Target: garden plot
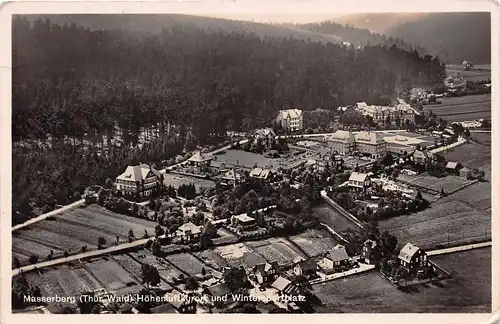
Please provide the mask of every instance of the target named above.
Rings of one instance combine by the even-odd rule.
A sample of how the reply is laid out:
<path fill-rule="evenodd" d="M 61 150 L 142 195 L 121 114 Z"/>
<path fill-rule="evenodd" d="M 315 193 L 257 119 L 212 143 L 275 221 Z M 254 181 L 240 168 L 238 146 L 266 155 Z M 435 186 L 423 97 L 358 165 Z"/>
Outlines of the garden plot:
<path fill-rule="evenodd" d="M 331 236 L 326 230 L 310 229 L 297 235 L 289 237 L 289 240 L 294 243 L 298 246 L 310 257 L 320 255 L 330 250 L 339 243 L 336 239 Z"/>
<path fill-rule="evenodd" d="M 138 262 L 128 255 L 126 254 L 121 254 L 119 255 L 113 255 L 112 258 L 122 267 L 132 276 L 136 278 L 140 278 L 142 271 L 141 267 L 141 263 Z"/>
<path fill-rule="evenodd" d="M 42 278 L 47 284 L 48 288 L 47 290 L 48 296 L 62 296 L 66 297 L 73 296 L 66 291 L 67 287 L 64 287 L 61 281 L 61 276 L 57 268 L 47 269 L 42 269 L 40 270 Z"/>
<path fill-rule="evenodd" d="M 75 274 L 75 275 L 89 291 L 94 291 L 103 288 L 103 286 L 84 268 L 76 268 L 71 271 Z"/>
<path fill-rule="evenodd" d="M 18 232 L 18 236 L 27 240 L 34 242 L 38 242 L 40 246 L 37 251 L 40 253 L 39 257 L 43 257 L 49 254 L 51 250 L 66 250 L 70 252 L 73 251 L 79 251 L 84 243 L 74 237 L 73 237 L 71 233 L 61 234 L 55 233 L 51 231 L 38 228 L 34 226 L 29 229 L 24 229 Z"/>
<path fill-rule="evenodd" d="M 213 250 L 209 249 L 210 250 L 205 250 L 198 252 L 194 252 L 193 254 L 200 259 L 206 264 L 210 267 L 219 271 L 220 271 L 225 267 L 229 265 L 224 259 Z"/>
<path fill-rule="evenodd" d="M 272 238 L 267 240 L 252 242 L 245 243 L 262 256 L 269 262 L 278 262 L 279 265 L 284 265 L 292 263 L 296 258 L 304 258 L 307 256 L 294 248 L 292 244 L 281 239 Z"/>
<path fill-rule="evenodd" d="M 123 288 L 132 286 L 138 283 L 130 276 L 126 270 L 119 266 L 119 264 L 114 261 L 110 259 L 107 260 L 103 259 L 98 259 L 91 262 L 87 262 L 84 267 L 100 282 L 103 284 L 108 291 L 113 292 Z"/>
<path fill-rule="evenodd" d="M 137 251 L 129 254 L 133 259 L 142 264 L 148 264 L 156 267 L 160 275 L 165 281 L 170 282 L 179 276 L 182 273 L 174 267 L 165 260 L 161 258 L 158 258 L 149 252 L 145 250 Z"/>
<path fill-rule="evenodd" d="M 251 252 L 253 251 L 249 247 L 242 243 L 236 243 L 238 244 L 233 244 L 225 246 L 221 246 L 217 247 L 214 251 L 224 259 L 227 261 L 242 258 L 246 252 L 247 253 Z"/>
<path fill-rule="evenodd" d="M 196 275 L 201 273 L 203 269 L 207 270 L 207 266 L 197 259 L 192 255 L 188 253 L 182 253 L 180 254 L 176 254 L 165 257 L 171 264 L 178 268 L 185 273 L 192 276 Z"/>
<path fill-rule="evenodd" d="M 39 275 L 38 271 L 30 271 L 32 272 L 25 273 L 23 274 L 28 283 L 32 286 L 37 286 L 40 288 L 42 296 L 54 296 L 54 293 L 51 288 L 46 282 L 43 277 Z M 15 278 L 12 279 L 15 280 Z"/>
<path fill-rule="evenodd" d="M 477 180 L 469 180 L 461 177 L 450 175 L 441 178 L 437 178 L 429 175 L 427 173 L 423 173 L 423 174 L 416 176 L 400 175 L 399 179 L 411 183 L 411 184 L 423 187 L 439 192 L 443 189 L 446 193 L 453 192 L 459 189 L 475 182 Z"/>
<path fill-rule="evenodd" d="M 190 177 L 172 173 L 163 173 L 164 180 L 163 182 L 165 186 L 172 186 L 176 188 L 182 185 L 194 184 L 198 193 L 201 188 L 211 189 L 215 187 L 215 182 L 211 180 L 206 179 L 202 179 L 194 177 Z"/>
<path fill-rule="evenodd" d="M 440 199 L 439 204 L 435 204 L 425 210 L 414 214 L 401 216 L 385 220 L 379 221 L 381 231 L 386 230 L 390 233 L 396 236 L 400 244 L 413 243 L 425 249 L 434 248 L 438 245 L 458 244 L 467 243 L 480 240 L 491 239 L 491 216 L 487 214 L 458 201 L 450 199 Z"/>

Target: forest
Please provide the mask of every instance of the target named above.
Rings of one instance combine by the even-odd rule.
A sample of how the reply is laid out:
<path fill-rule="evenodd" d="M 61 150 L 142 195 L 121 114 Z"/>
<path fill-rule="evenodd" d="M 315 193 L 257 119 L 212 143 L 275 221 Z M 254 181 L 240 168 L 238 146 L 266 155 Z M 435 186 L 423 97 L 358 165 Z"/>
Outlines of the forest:
<path fill-rule="evenodd" d="M 12 64 L 13 206 L 13 218 L 29 217 L 42 207 L 68 203 L 88 185 L 101 184 L 109 177 L 113 179 L 130 163 L 157 163 L 183 153 L 186 146 L 216 144 L 224 139 L 227 130 L 247 130 L 271 124 L 278 110 L 293 107 L 308 111 L 320 108 L 333 112 L 338 106 L 361 101 L 376 102 L 383 96 L 393 97 L 396 89 L 441 83 L 445 76 L 445 66 L 439 59 L 390 46 L 369 46 L 356 50 L 329 43 L 319 43 L 287 37 L 259 37 L 253 34 L 201 28 L 188 24 L 176 24 L 153 35 L 134 34 L 123 30 L 92 30 L 72 24 L 57 25 L 46 19 L 38 19 L 32 22 L 22 16 L 15 16 L 13 22 Z M 152 140 L 138 147 L 139 135 L 146 130 Z M 120 136 L 124 144 L 119 147 L 109 140 Z"/>

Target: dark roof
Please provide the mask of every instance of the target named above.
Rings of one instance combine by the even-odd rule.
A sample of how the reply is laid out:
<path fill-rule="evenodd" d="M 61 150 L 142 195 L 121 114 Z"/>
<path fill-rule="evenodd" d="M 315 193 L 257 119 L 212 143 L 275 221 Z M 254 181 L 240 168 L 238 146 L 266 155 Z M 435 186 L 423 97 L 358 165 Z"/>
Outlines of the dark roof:
<path fill-rule="evenodd" d="M 332 261 L 332 262 L 341 261 L 349 259 L 349 257 L 345 249 L 346 248 L 334 248 L 328 252 L 326 257 Z"/>
<path fill-rule="evenodd" d="M 279 267 L 278 266 L 278 262 L 274 261 L 274 262 L 267 263 L 263 263 L 256 265 L 253 269 L 254 272 L 259 272 L 263 275 L 267 274 L 271 269 L 275 269 L 273 270 L 278 271 Z"/>
<path fill-rule="evenodd" d="M 152 308 L 151 311 L 150 309 L 151 313 L 157 313 L 155 314 L 162 313 L 177 313 L 172 304 L 168 303 Z"/>
<path fill-rule="evenodd" d="M 306 271 L 315 270 L 317 267 L 316 261 L 315 263 L 313 259 L 308 259 L 306 260 L 302 260 L 298 262 L 297 261 L 297 266 L 298 266 L 304 271 Z"/>
<path fill-rule="evenodd" d="M 218 296 L 223 296 L 229 294 L 231 291 L 227 285 L 223 283 L 219 283 L 219 284 L 214 285 L 207 288 L 211 295 L 215 297 Z"/>

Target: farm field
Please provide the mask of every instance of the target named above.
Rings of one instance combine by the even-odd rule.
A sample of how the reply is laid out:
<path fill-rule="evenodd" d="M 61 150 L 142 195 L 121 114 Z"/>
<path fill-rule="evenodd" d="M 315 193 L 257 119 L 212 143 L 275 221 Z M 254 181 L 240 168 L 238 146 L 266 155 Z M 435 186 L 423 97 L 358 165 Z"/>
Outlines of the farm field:
<path fill-rule="evenodd" d="M 456 147 L 446 152 L 444 156 L 447 160 L 456 161 L 470 168 L 478 168 L 485 171 L 485 180 L 491 180 L 491 146 L 488 146 L 475 143 L 467 143 Z"/>
<path fill-rule="evenodd" d="M 322 222 L 327 224 L 337 232 L 344 231 L 348 229 L 357 230 L 360 229 L 354 224 L 336 211 L 327 204 L 323 203 L 313 208 L 313 212 Z"/>
<path fill-rule="evenodd" d="M 272 238 L 260 241 L 256 241 L 246 242 L 245 244 L 255 251 L 269 262 L 278 262 L 279 265 L 286 265 L 291 263 L 298 257 L 302 258 L 306 258 L 307 256 L 289 242 L 282 239 L 276 238 Z"/>
<path fill-rule="evenodd" d="M 197 252 L 193 252 L 194 255 L 200 259 L 206 264 L 210 267 L 211 267 L 219 271 L 220 271 L 225 267 L 229 265 L 227 261 L 219 255 L 213 250 L 212 249 L 208 249 L 208 250 L 199 251 Z"/>
<path fill-rule="evenodd" d="M 492 205 L 491 186 L 491 182 L 478 182 L 464 189 L 452 194 L 448 196 L 448 198 L 468 204 L 475 208 L 483 210 L 491 215 L 491 211 L 490 210 Z"/>
<path fill-rule="evenodd" d="M 175 278 L 179 276 L 182 273 L 179 271 L 166 261 L 162 258 L 158 258 L 148 251 L 146 250 L 142 250 L 138 251 L 129 253 L 129 256 L 135 261 L 139 263 L 140 268 L 141 264 L 148 264 L 156 267 L 162 279 L 168 282 L 172 281 Z M 139 268 L 139 272 L 141 269 Z M 139 275 L 140 276 L 141 271 Z"/>
<path fill-rule="evenodd" d="M 321 229 L 310 229 L 298 235 L 288 237 L 289 240 L 295 243 L 310 257 L 322 254 L 332 249 L 336 245 L 340 243 L 325 230 Z"/>
<path fill-rule="evenodd" d="M 438 116 L 440 116 L 450 122 L 457 121 L 473 120 L 483 118 L 491 119 L 491 95 L 474 95 L 458 97 L 440 98 L 442 104 L 438 105 L 428 105 L 424 106 L 424 111 L 432 111 Z"/>
<path fill-rule="evenodd" d="M 455 73 L 459 73 L 465 80 L 470 81 L 474 81 L 491 80 L 491 66 L 484 65 L 480 66 L 475 66 L 476 70 L 466 71 L 461 68 L 447 68 L 446 70 L 447 76 L 450 76 Z"/>
<path fill-rule="evenodd" d="M 471 132 L 471 140 L 474 141 L 478 141 L 479 143 L 491 146 L 492 137 L 492 133 L 490 132 Z"/>
<path fill-rule="evenodd" d="M 424 187 L 439 192 L 443 189 L 447 193 L 455 191 L 467 185 L 472 184 L 476 180 L 470 180 L 456 176 L 450 175 L 441 178 L 437 178 L 429 175 L 427 173 L 423 173 L 423 174 L 415 176 L 410 176 L 405 174 L 401 174 L 398 179 L 408 182 L 412 184 Z"/>
<path fill-rule="evenodd" d="M 185 176 L 171 173 L 163 173 L 164 181 L 164 185 L 168 186 L 169 185 L 173 186 L 173 187 L 177 188 L 183 184 L 187 185 L 191 183 L 195 185 L 197 191 L 203 188 L 209 189 L 215 187 L 215 182 L 211 181 L 211 180 Z"/>
<path fill-rule="evenodd" d="M 114 255 L 112 256 L 113 260 L 117 263 L 123 268 L 133 277 L 136 279 L 140 278 L 142 270 L 141 269 L 141 263 L 140 263 L 127 254 L 117 254 L 119 255 Z"/>
<path fill-rule="evenodd" d="M 95 259 L 91 262 L 86 262 L 85 267 L 96 279 L 104 285 L 107 291 L 114 293 L 123 288 L 128 287 L 134 286 L 139 283 L 131 277 L 127 271 L 123 268 L 115 261 L 110 258 L 108 259 L 102 258 L 100 259 Z"/>
<path fill-rule="evenodd" d="M 477 264 L 491 265 L 491 248 L 484 248 L 470 251 L 448 254 L 430 258 L 448 271 L 452 272 L 453 277 L 435 284 L 430 284 L 417 287 L 410 292 L 404 292 L 395 288 L 376 271 L 370 271 L 362 274 L 331 281 L 313 286 L 317 297 L 323 302 L 322 306 L 317 307 L 316 311 L 326 313 L 361 313 L 365 312 L 382 313 L 470 313 L 491 312 L 491 267 L 478 267 Z"/>
<path fill-rule="evenodd" d="M 182 253 L 178 254 L 175 254 L 164 257 L 168 261 L 173 265 L 178 268 L 185 273 L 192 276 L 196 275 L 201 273 L 203 268 L 208 271 L 209 270 L 207 266 L 197 259 L 192 255 L 188 253 Z"/>
<path fill-rule="evenodd" d="M 437 245 L 444 244 L 457 244 L 465 243 L 477 240 L 491 239 L 491 214 L 476 209 L 462 202 L 447 197 L 439 200 L 429 208 L 423 211 L 414 214 L 401 216 L 379 221 L 379 226 L 381 231 L 386 230 L 397 237 L 399 244 L 405 244 L 411 242 L 425 249 L 433 248 Z"/>

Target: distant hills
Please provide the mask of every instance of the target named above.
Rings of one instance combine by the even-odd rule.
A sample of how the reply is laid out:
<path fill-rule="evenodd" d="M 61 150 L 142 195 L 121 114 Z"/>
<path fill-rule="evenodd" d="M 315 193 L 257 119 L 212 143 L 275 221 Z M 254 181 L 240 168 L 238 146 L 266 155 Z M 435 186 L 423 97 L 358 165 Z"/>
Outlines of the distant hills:
<path fill-rule="evenodd" d="M 426 49 L 430 54 L 435 55 L 447 63 L 456 64 L 460 63 L 464 60 L 469 60 L 476 64 L 491 64 L 491 18 L 489 12 L 449 12 L 447 13 L 411 13 L 371 14 L 351 15 L 334 19 L 338 23 L 368 29 L 373 32 L 382 33 L 388 37 L 399 38 L 406 42 Z"/>

